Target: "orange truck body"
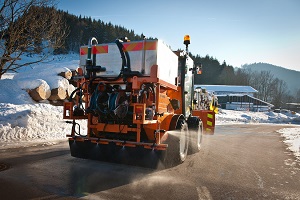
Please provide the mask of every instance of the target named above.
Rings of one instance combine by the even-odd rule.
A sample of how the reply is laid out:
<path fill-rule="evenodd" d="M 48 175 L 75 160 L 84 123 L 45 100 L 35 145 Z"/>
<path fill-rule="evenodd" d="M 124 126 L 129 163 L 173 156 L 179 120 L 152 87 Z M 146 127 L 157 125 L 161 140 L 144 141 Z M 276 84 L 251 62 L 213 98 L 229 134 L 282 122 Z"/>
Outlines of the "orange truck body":
<path fill-rule="evenodd" d="M 190 133 L 184 128 L 186 123 L 190 130 L 195 129 L 198 134 L 198 147 L 200 138 L 199 131 L 203 131 L 213 134 L 215 125 L 214 118 L 214 113 L 210 111 L 192 110 L 193 86 L 193 74 L 191 70 L 194 66 L 192 59 L 182 52 L 173 52 L 159 40 L 145 40 L 130 42 L 116 41 L 116 43 L 102 44 L 90 44 L 80 48 L 80 68 L 77 75 L 72 78 L 76 81 L 77 91 L 70 97 L 70 101 L 64 103 L 63 118 L 73 125 L 71 132 L 68 136 L 72 155 L 76 157 L 98 158 L 92 151 L 96 145 L 116 146 L 119 150 L 123 148 L 131 148 L 146 149 L 157 152 L 163 152 L 170 148 L 170 133 L 175 130 L 185 130 L 184 135 L 190 143 Z M 87 120 L 87 133 L 81 133 L 77 120 Z M 185 153 L 186 148 L 178 147 L 179 151 Z M 81 147 L 73 147 L 76 142 Z M 183 141 L 182 146 L 189 143 Z M 180 161 L 185 161 L 183 156 Z M 96 153 L 99 157 L 103 156 Z"/>

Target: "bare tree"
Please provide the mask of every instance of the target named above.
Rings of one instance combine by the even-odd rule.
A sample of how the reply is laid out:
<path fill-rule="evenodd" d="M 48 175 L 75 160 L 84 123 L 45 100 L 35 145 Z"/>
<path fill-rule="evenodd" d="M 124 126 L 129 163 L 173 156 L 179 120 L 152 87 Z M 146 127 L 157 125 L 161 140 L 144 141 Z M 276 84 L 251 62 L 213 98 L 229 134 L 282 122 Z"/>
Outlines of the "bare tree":
<path fill-rule="evenodd" d="M 0 77 L 9 70 L 15 71 L 20 68 L 26 66 L 43 61 L 47 58 L 48 54 L 46 53 L 42 54 L 37 60 L 29 62 L 18 62 L 24 53 L 28 53 L 35 52 L 35 53 L 42 52 L 43 49 L 55 49 L 61 47 L 66 36 L 66 26 L 59 12 L 53 7 L 55 3 L 53 0 L 4 0 L 3 5 L 0 4 L 0 59 L 1 57 L 0 65 Z"/>
<path fill-rule="evenodd" d="M 259 98 L 267 102 L 271 100 L 272 99 L 270 99 L 273 92 L 274 86 L 273 88 L 274 80 L 274 75 L 269 71 L 262 71 L 259 73 L 252 73 L 251 80 L 251 86 L 255 88 L 259 91 L 258 95 L 258 99 Z"/>
<path fill-rule="evenodd" d="M 261 81 L 262 81 L 261 83 L 263 87 L 262 86 L 262 90 L 261 92 L 263 96 L 263 100 L 265 101 L 269 101 L 271 100 L 270 98 L 273 92 L 274 76 L 271 72 L 272 71 L 261 71 Z"/>
<path fill-rule="evenodd" d="M 279 108 L 283 106 L 281 105 L 288 102 L 286 98 L 287 98 L 289 93 L 288 91 L 286 82 L 277 78 L 275 78 L 272 85 L 273 85 L 272 104 L 273 102 L 274 106 Z"/>
<path fill-rule="evenodd" d="M 240 68 L 235 72 L 235 76 L 236 75 L 234 79 L 232 80 L 234 84 L 239 85 L 250 85 L 251 83 L 251 79 L 253 72 L 252 73 L 251 69 L 247 68 Z"/>

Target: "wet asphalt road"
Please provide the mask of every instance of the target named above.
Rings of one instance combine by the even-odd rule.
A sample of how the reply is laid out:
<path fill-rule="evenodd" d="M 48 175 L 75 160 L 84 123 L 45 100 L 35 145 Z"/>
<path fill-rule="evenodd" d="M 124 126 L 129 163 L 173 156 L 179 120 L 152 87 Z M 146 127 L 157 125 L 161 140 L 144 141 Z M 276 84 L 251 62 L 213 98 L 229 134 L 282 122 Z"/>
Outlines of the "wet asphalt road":
<path fill-rule="evenodd" d="M 182 164 L 168 169 L 157 170 L 104 162 L 74 158 L 70 156 L 67 142 L 51 146 L 40 146 L 24 148 L 0 150 L 0 169 L 7 169 L 0 172 L 0 199 L 98 199 L 231 199 L 300 199 L 300 163 L 295 161 L 294 155 L 287 151 L 279 134 L 274 131 L 285 126 L 273 125 L 228 125 L 224 126 L 217 126 L 215 136 L 204 136 L 203 140 L 202 149 L 199 153 L 188 156 L 186 161 Z"/>

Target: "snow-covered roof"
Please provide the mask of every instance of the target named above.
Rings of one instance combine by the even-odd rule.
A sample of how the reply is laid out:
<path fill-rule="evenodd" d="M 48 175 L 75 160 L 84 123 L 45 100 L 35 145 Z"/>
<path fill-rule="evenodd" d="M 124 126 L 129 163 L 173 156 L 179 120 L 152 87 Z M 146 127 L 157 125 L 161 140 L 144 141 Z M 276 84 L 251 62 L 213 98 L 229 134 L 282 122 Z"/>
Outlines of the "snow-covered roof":
<path fill-rule="evenodd" d="M 250 86 L 246 86 L 228 85 L 195 85 L 195 88 L 199 87 L 204 88 L 208 91 L 223 92 L 244 93 L 257 93 L 258 91 L 252 87 Z"/>

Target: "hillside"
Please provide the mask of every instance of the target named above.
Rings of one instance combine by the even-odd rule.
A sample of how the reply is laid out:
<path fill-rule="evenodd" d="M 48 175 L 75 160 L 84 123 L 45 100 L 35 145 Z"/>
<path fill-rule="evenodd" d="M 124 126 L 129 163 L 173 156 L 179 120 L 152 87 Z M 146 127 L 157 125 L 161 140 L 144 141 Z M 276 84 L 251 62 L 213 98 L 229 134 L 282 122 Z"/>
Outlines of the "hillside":
<path fill-rule="evenodd" d="M 252 69 L 250 70 L 255 72 L 266 71 L 270 71 L 274 76 L 275 77 L 284 81 L 287 83 L 288 88 L 290 91 L 292 95 L 296 93 L 296 91 L 300 89 L 299 83 L 300 75 L 300 71 L 298 71 L 292 70 L 266 63 L 255 63 L 251 64 L 247 64 L 242 66 L 242 68 L 247 69 Z"/>

